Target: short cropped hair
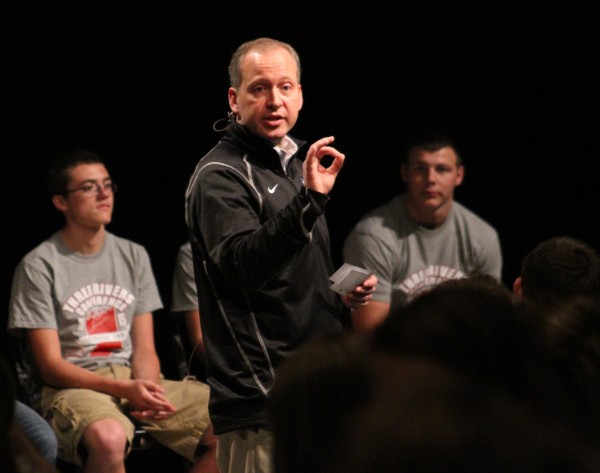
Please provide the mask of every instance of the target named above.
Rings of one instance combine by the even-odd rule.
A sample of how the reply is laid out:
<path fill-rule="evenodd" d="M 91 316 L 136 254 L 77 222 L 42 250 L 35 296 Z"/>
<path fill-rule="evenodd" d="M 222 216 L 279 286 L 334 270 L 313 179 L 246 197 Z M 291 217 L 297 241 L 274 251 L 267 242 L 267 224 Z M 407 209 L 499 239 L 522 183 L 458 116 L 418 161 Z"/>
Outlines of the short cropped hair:
<path fill-rule="evenodd" d="M 230 86 L 237 89 L 240 85 L 242 81 L 241 65 L 243 60 L 250 51 L 267 52 L 277 48 L 282 48 L 288 51 L 296 63 L 297 67 L 297 79 L 300 83 L 301 68 L 299 56 L 294 48 L 290 44 L 266 37 L 262 37 L 242 44 L 238 48 L 234 53 L 230 61 L 229 68 L 229 72 Z"/>
<path fill-rule="evenodd" d="M 69 183 L 69 171 L 80 164 L 104 164 L 103 160 L 94 152 L 84 149 L 77 149 L 58 154 L 53 159 L 47 175 L 47 185 L 51 195 L 59 195 L 65 192 Z"/>
<path fill-rule="evenodd" d="M 462 158 L 457 146 L 456 138 L 447 131 L 440 129 L 422 129 L 412 135 L 409 139 L 406 153 L 404 159 L 405 164 L 409 162 L 411 158 L 418 155 L 423 152 L 427 152 L 432 153 L 446 147 L 452 148 L 456 154 L 458 167 L 462 165 Z"/>
<path fill-rule="evenodd" d="M 600 295 L 600 257 L 594 248 L 584 242 L 568 236 L 559 236 L 542 242 L 526 255 L 522 262 L 521 275 L 522 292 L 524 297 L 539 302 L 545 302 L 549 299 L 555 299 L 580 295 L 588 296 L 598 299 Z"/>

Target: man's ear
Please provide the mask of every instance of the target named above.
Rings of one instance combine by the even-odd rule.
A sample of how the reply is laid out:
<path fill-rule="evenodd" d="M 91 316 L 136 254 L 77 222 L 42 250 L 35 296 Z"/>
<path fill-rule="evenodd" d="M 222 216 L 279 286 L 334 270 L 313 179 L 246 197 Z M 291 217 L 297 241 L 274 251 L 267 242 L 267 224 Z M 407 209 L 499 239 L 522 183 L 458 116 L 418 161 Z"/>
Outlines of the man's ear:
<path fill-rule="evenodd" d="M 465 170 L 464 166 L 460 165 L 457 169 L 457 176 L 455 182 L 455 186 L 457 186 L 461 185 L 464 179 Z"/>
<path fill-rule="evenodd" d="M 513 295 L 520 299 L 522 299 L 522 279 L 519 275 L 515 280 L 513 284 Z"/>
<path fill-rule="evenodd" d="M 67 207 L 65 196 L 58 194 L 52 196 L 52 202 L 55 207 L 58 211 L 65 212 Z"/>
<path fill-rule="evenodd" d="M 238 98 L 237 91 L 235 88 L 231 87 L 228 90 L 228 99 L 230 107 L 233 113 L 238 114 L 239 114 L 239 107 L 237 102 Z"/>
<path fill-rule="evenodd" d="M 401 177 L 404 183 L 406 184 L 407 182 L 407 167 L 405 163 L 403 163 L 402 162 L 400 171 L 401 173 Z"/>

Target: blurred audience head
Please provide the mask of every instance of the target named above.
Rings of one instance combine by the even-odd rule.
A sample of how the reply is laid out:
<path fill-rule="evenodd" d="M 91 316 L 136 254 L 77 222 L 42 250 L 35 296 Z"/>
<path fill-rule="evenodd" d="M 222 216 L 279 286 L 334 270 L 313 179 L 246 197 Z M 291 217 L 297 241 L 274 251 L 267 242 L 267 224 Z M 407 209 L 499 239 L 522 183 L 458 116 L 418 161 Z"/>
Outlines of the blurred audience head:
<path fill-rule="evenodd" d="M 268 407 L 274 439 L 274 471 L 278 473 L 301 473 L 320 471 L 320 465 L 324 464 L 332 452 L 332 444 L 347 427 L 347 419 L 366 404 L 371 392 L 371 372 L 363 339 L 353 334 L 343 334 L 331 336 L 309 343 L 282 363 L 277 371 L 276 381 L 271 393 Z"/>
<path fill-rule="evenodd" d="M 552 304 L 554 300 L 578 295 L 582 295 L 596 298 L 600 298 L 600 257 L 594 248 L 584 242 L 568 236 L 561 236 L 552 238 L 544 241 L 535 247 L 523 260 L 520 276 L 514 281 L 513 290 L 516 296 L 541 304 Z"/>

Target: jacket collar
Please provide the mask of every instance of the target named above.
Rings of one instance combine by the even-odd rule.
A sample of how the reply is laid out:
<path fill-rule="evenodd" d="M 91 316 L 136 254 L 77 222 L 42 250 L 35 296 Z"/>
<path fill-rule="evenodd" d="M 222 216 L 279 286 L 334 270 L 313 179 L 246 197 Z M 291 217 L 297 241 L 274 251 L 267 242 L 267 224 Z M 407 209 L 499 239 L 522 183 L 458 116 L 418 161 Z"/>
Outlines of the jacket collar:
<path fill-rule="evenodd" d="M 281 167 L 280 158 L 270 142 L 258 136 L 250 131 L 243 125 L 233 124 L 221 141 L 226 143 L 230 143 L 242 149 L 250 154 L 258 160 L 263 161 L 271 166 Z M 289 135 L 288 135 L 298 146 L 298 152 L 291 158 L 297 158 L 300 153 L 301 148 L 306 144 L 306 141 L 299 140 Z"/>

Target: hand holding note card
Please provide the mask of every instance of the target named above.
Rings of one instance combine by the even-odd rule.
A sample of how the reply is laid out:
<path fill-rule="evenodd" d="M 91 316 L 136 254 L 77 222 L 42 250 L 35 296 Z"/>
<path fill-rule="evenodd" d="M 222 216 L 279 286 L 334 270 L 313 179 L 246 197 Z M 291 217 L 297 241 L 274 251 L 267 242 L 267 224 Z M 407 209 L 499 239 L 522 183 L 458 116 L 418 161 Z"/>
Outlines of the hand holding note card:
<path fill-rule="evenodd" d="M 330 287 L 330 289 L 341 295 L 345 295 L 351 291 L 357 286 L 367 279 L 372 274 L 368 270 L 346 263 L 344 263 L 334 274 L 330 276 L 329 280 L 333 283 Z"/>

